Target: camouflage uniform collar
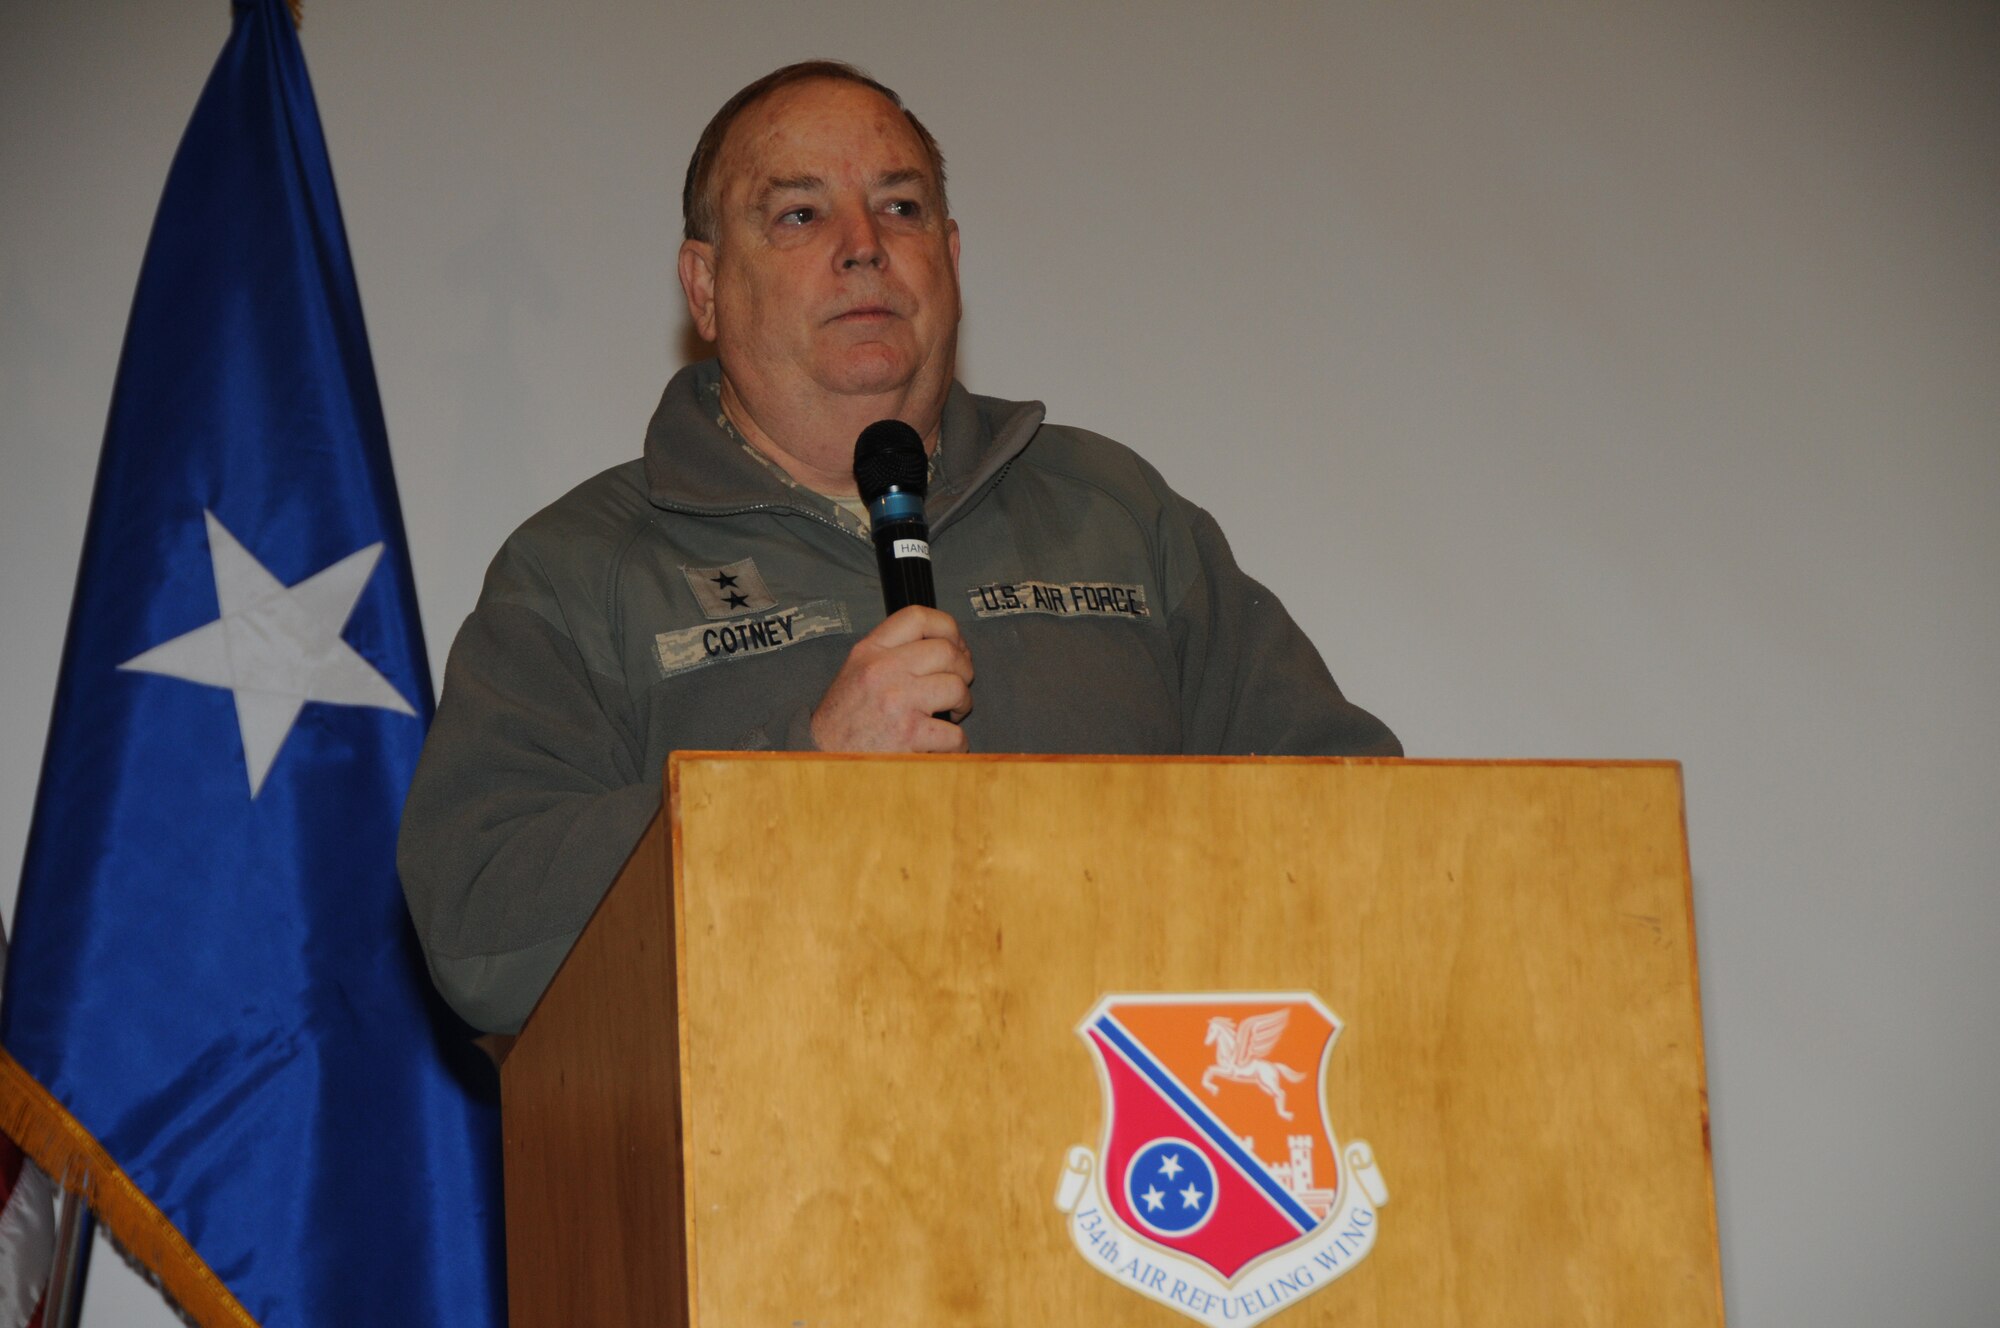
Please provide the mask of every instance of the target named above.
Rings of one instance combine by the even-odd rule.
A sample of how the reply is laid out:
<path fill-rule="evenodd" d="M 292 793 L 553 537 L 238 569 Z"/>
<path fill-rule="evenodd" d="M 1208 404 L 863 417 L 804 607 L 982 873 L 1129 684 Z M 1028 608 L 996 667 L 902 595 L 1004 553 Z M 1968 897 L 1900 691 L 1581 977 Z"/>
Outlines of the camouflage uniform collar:
<path fill-rule="evenodd" d="M 715 514 L 760 508 L 791 507 L 863 535 L 867 529 L 835 501 L 803 485 L 743 439 L 720 408 L 720 364 L 710 359 L 681 369 L 668 384 L 647 432 L 644 462 L 650 500 L 658 507 Z M 1045 412 L 1040 402 L 1019 403 L 975 396 L 955 381 L 947 398 L 938 448 L 931 460 L 931 493 L 927 505 L 933 529 L 947 523 L 960 508 L 996 481 L 1038 430 Z"/>

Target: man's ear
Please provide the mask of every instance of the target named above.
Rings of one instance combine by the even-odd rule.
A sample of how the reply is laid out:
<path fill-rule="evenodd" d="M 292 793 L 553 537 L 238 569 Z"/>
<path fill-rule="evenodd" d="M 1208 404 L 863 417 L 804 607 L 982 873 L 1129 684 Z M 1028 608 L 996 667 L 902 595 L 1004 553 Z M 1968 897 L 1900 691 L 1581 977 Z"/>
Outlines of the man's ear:
<path fill-rule="evenodd" d="M 960 246 L 960 234 L 959 225 L 956 219 L 947 219 L 948 247 L 952 265 L 954 278 L 958 278 L 959 270 Z"/>
<path fill-rule="evenodd" d="M 678 255 L 678 275 L 696 333 L 704 341 L 713 344 L 716 339 L 715 294 L 715 251 L 712 243 L 688 238 L 683 242 Z"/>

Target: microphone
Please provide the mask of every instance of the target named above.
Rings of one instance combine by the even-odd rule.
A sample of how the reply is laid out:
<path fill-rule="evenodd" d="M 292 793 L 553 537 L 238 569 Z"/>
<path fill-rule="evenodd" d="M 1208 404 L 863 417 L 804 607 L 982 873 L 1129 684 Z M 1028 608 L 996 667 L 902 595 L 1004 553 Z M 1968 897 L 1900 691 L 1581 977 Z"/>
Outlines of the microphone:
<path fill-rule="evenodd" d="M 928 484 L 928 459 L 917 431 L 902 420 L 888 419 L 869 425 L 857 438 L 853 468 L 859 494 L 869 513 L 887 615 L 911 604 L 936 607 L 924 502 Z"/>

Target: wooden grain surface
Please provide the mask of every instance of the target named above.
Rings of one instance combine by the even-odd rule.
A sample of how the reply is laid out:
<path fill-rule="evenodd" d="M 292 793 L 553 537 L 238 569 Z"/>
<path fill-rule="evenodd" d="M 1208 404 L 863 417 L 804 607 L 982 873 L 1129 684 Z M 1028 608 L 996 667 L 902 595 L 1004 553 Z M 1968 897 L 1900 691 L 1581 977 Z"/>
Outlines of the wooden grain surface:
<path fill-rule="evenodd" d="M 665 822 L 653 822 L 502 1064 L 509 1315 L 513 1328 L 571 1328 L 579 1324 L 661 1326 L 678 1322 L 687 1297 L 683 1219 L 673 907 Z"/>
<path fill-rule="evenodd" d="M 1186 1321 L 1090 1268 L 1072 1246 L 1052 1199 L 1067 1148 L 1100 1143 L 1101 1092 L 1076 1024 L 1106 992 L 1311 990 L 1345 1021 L 1323 1088 L 1338 1136 L 1370 1141 L 1390 1192 L 1374 1250 L 1356 1270 L 1270 1320 L 1277 1325 L 1719 1325 L 1721 1309 L 1679 772 L 1672 764 L 781 758 L 677 756 L 669 811 L 676 824 L 688 1230 L 699 1326 L 1170 1324 Z"/>

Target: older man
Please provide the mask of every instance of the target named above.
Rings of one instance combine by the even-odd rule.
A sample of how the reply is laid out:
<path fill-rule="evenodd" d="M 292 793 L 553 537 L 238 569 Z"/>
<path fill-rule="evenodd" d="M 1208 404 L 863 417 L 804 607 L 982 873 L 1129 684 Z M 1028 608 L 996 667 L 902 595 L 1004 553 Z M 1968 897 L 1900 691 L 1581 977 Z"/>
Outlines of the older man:
<path fill-rule="evenodd" d="M 1123 446 L 1078 430 L 1043 424 L 1041 406 L 975 397 L 954 381 L 959 241 L 936 142 L 893 93 L 847 66 L 818 62 L 779 69 L 732 97 L 707 128 L 688 168 L 679 274 L 696 329 L 718 352 L 672 379 L 647 433 L 643 457 L 590 480 L 527 522 L 502 548 L 450 656 L 442 700 L 406 810 L 399 865 L 436 982 L 470 1023 L 497 1032 L 519 1028 L 659 804 L 661 766 L 672 749 L 1397 754 L 1397 741 L 1379 721 L 1345 701 L 1314 650 L 1269 592 L 1239 571 L 1216 525 Z M 850 469 L 857 433 L 888 417 L 911 424 L 930 453 L 929 519 L 942 605 L 882 615 L 874 554 Z"/>

